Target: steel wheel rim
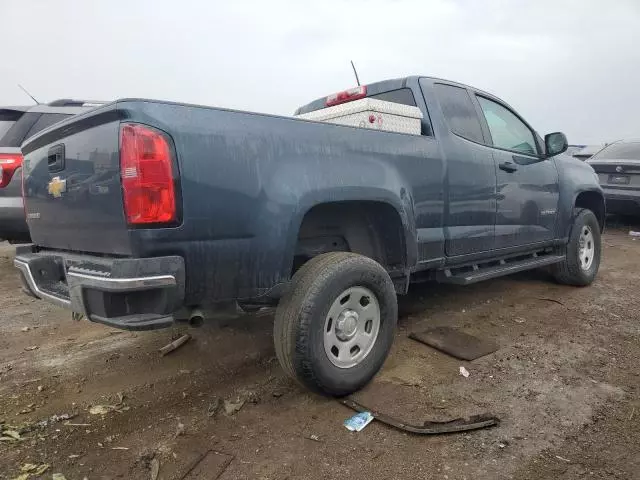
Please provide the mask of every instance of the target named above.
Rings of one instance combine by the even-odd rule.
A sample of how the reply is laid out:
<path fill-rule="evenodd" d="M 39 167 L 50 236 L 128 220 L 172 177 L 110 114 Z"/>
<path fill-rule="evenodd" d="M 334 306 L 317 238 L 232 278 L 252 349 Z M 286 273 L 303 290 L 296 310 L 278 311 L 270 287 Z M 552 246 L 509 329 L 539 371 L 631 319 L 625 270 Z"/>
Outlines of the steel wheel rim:
<path fill-rule="evenodd" d="M 346 289 L 334 300 L 325 319 L 323 335 L 325 353 L 332 364 L 339 368 L 348 369 L 360 364 L 369 354 L 375 344 L 380 328 L 380 307 L 376 295 L 367 288 L 358 286 Z"/>
<path fill-rule="evenodd" d="M 585 225 L 582 227 L 579 239 L 579 257 L 580 265 L 583 270 L 589 270 L 592 266 L 595 254 L 595 245 L 593 233 L 591 227 Z"/>

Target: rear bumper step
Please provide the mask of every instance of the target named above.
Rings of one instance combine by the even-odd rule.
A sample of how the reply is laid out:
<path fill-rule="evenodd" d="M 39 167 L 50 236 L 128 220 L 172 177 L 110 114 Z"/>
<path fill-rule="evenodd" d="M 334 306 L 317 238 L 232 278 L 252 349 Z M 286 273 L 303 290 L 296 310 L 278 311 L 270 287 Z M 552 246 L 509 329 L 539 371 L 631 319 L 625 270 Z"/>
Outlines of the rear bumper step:
<path fill-rule="evenodd" d="M 438 282 L 462 285 L 466 285 L 518 272 L 546 266 L 564 261 L 565 256 L 556 254 L 532 254 L 523 258 L 521 257 L 496 261 L 489 264 L 474 264 L 466 267 L 446 269 L 439 272 L 436 277 Z"/>
<path fill-rule="evenodd" d="M 180 257 L 166 257 L 135 259 L 112 259 L 47 251 L 41 252 L 34 251 L 33 245 L 17 248 L 14 264 L 20 272 L 24 290 L 32 296 L 85 315 L 90 320 L 126 330 L 146 330 L 167 327 L 174 323 L 173 313 L 181 307 L 184 296 L 184 260 Z"/>

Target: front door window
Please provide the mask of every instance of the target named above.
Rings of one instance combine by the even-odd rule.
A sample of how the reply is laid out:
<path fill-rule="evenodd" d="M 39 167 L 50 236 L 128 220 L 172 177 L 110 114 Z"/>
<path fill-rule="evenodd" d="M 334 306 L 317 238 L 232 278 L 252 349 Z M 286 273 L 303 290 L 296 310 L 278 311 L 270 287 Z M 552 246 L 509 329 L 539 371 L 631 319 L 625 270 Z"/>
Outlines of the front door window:
<path fill-rule="evenodd" d="M 492 139 L 493 146 L 499 148 L 514 151 L 521 152 L 525 154 L 537 155 L 537 148 L 533 132 L 513 113 L 502 105 L 483 97 L 477 97 L 487 122 Z"/>

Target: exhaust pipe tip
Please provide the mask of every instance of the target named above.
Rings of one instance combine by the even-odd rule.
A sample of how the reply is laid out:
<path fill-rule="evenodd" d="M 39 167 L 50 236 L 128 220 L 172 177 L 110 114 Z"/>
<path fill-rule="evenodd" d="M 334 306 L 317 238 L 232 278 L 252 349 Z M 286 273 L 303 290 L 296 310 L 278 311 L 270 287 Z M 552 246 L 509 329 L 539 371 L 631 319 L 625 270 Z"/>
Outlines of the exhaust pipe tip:
<path fill-rule="evenodd" d="M 198 309 L 192 311 L 189 317 L 188 321 L 190 326 L 195 327 L 199 327 L 203 325 L 204 323 L 204 318 L 205 320 L 204 313 L 200 310 L 196 310 Z"/>

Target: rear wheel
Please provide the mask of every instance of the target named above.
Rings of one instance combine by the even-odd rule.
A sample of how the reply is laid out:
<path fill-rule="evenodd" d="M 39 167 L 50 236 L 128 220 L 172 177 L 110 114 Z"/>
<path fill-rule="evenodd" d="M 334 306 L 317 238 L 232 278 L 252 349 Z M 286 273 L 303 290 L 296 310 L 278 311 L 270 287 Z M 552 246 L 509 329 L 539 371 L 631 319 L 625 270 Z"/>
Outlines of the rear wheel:
<path fill-rule="evenodd" d="M 275 319 L 274 338 L 277 357 L 287 373 L 306 387 L 316 392 L 334 396 L 347 395 L 363 387 L 379 370 L 387 356 L 393 340 L 397 318 L 397 303 L 394 286 L 386 270 L 372 259 L 348 252 L 332 252 L 315 257 L 301 267 L 293 277 L 291 287 L 278 306 Z"/>
<path fill-rule="evenodd" d="M 598 271 L 601 258 L 601 239 L 599 223 L 594 213 L 587 209 L 576 209 L 574 213 L 574 220 L 566 250 L 566 255 L 564 261 L 552 266 L 552 272 L 559 283 L 578 286 L 585 286 L 593 283 Z"/>

